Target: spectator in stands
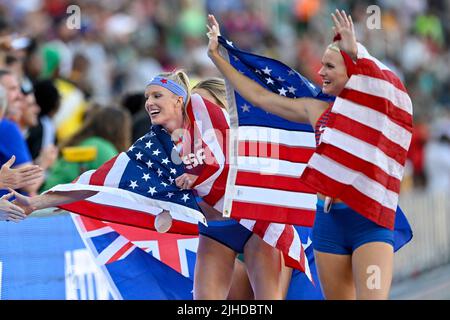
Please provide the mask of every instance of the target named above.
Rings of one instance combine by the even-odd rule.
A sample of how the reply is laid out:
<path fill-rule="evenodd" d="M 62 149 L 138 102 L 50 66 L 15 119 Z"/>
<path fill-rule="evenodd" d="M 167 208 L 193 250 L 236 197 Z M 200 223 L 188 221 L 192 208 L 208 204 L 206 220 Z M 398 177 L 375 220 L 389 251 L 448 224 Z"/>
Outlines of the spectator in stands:
<path fill-rule="evenodd" d="M 146 111 L 144 107 L 145 103 L 145 98 L 144 94 L 140 93 L 132 93 L 125 95 L 122 101 L 122 106 L 131 112 L 133 124 L 132 125 L 132 140 L 135 141 L 144 135 L 150 130 L 151 124 L 151 120 Z"/>
<path fill-rule="evenodd" d="M 15 165 L 18 167 L 24 167 L 32 164 L 32 160 L 24 139 L 17 124 L 13 121 L 4 118 L 0 120 L 0 165 L 4 164 L 15 155 Z M 5 114 L 20 119 L 22 112 L 22 107 L 21 105 L 23 97 L 17 80 L 13 74 L 7 70 L 1 69 L 0 72 L 0 85 L 2 85 L 6 93 L 6 98 L 5 96 L 7 106 Z M 23 186 L 23 191 L 34 195 L 42 183 L 42 176 L 39 181 L 33 181 L 36 183 Z M 0 190 L 0 196 L 6 194 L 6 190 Z"/>
<path fill-rule="evenodd" d="M 60 103 L 60 96 L 57 89 L 51 80 L 40 80 L 34 84 L 34 93 L 36 102 L 40 109 L 39 117 L 36 125 L 29 129 L 26 139 L 32 158 L 36 159 L 41 152 L 47 148 L 51 148 L 56 145 L 56 128 L 52 120 L 58 110 Z"/>
<path fill-rule="evenodd" d="M 87 161 L 76 161 L 60 156 L 53 167 L 51 168 L 43 189 L 46 190 L 58 184 L 70 183 L 82 173 L 87 170 L 95 169 L 119 153 L 126 150 L 131 143 L 131 118 L 129 112 L 120 108 L 108 107 L 98 107 L 90 111 L 82 128 L 67 141 L 60 145 L 60 150 L 64 153 L 66 147 L 94 147 L 96 150 L 96 155 Z"/>
<path fill-rule="evenodd" d="M 34 184 L 36 180 L 41 178 L 42 170 L 37 166 L 27 166 L 17 169 L 11 169 L 11 166 L 15 163 L 16 158 L 13 154 L 8 161 L 4 162 L 0 169 L 0 189 L 12 188 L 13 189 L 20 189 L 30 184 Z M 26 217 L 23 210 L 8 201 L 13 196 L 10 192 L 9 194 L 4 194 L 0 199 L 0 220 L 12 221 L 16 222 Z M 6 110 L 7 104 L 7 94 L 5 89 L 0 84 L 0 127 L 2 124 L 2 120 Z M 2 159 L 3 151 L 7 149 L 8 145 L 0 141 L 0 159 Z"/>

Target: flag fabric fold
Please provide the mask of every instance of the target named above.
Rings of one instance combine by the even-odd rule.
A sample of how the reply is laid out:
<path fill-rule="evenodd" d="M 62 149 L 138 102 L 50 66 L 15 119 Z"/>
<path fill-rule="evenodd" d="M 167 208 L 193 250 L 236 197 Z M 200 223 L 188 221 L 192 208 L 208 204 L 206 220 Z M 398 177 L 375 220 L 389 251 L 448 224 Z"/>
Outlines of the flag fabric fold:
<path fill-rule="evenodd" d="M 113 299 L 118 300 L 193 300 L 193 280 L 198 242 L 198 236 L 190 236 L 157 232 L 145 229 L 107 222 L 103 222 L 89 217 L 71 214 L 74 223 L 86 247 L 108 282 Z M 305 246 L 308 262 L 311 267 L 314 285 L 304 273 L 294 269 L 286 298 L 287 300 L 323 299 L 316 271 L 310 238 L 311 228 L 295 227 Z"/>
<path fill-rule="evenodd" d="M 314 129 L 307 123 L 295 123 L 269 113 L 245 100 L 230 84 L 226 81 L 230 121 L 230 164 L 230 172 L 227 185 L 224 210 L 226 215 L 237 218 L 266 220 L 273 222 L 309 226 L 313 223 L 317 198 L 314 190 L 303 183 L 299 178 L 315 149 Z M 323 94 L 320 88 L 291 68 L 276 60 L 256 55 L 239 50 L 229 41 L 219 36 L 219 42 L 223 49 L 222 54 L 238 71 L 272 92 L 291 98 L 308 97 L 330 102 L 335 98 Z"/>
<path fill-rule="evenodd" d="M 184 166 L 179 158 L 173 161 L 172 154 L 175 147 L 169 134 L 161 126 L 152 126 L 150 132 L 136 141 L 127 152 L 123 152 L 104 164 L 100 168 L 83 173 L 74 183 L 55 186 L 47 192 L 59 192 L 83 190 L 97 191 L 98 193 L 87 199 L 59 206 L 62 209 L 103 221 L 107 221 L 154 230 L 154 219 L 163 209 L 171 212 L 173 222 L 169 232 L 184 234 L 198 234 L 197 222 L 206 223 L 206 221 L 195 199 L 194 193 L 190 190 L 180 190 L 175 184 L 175 178 L 184 172 Z"/>
<path fill-rule="evenodd" d="M 308 123 L 294 123 L 268 113 L 244 100 L 226 80 L 227 97 L 230 120 L 230 164 L 223 209 L 224 215 L 234 218 L 251 231 L 259 235 L 265 241 L 283 252 L 287 265 L 304 271 L 310 277 L 310 271 L 305 256 L 304 247 L 293 224 L 297 225 L 312 226 L 315 212 L 316 196 L 314 191 L 301 182 L 299 178 L 315 148 L 314 131 Z M 309 97 L 333 102 L 333 97 L 323 94 L 318 87 L 295 71 L 278 61 L 239 50 L 229 41 L 219 36 L 219 43 L 223 46 L 222 54 L 237 70 L 268 89 L 286 97 Z"/>
<path fill-rule="evenodd" d="M 331 109 L 330 118 L 322 136 L 321 143 L 310 159 L 302 177 L 306 185 L 319 192 L 335 198 L 339 198 L 356 211 L 381 226 L 393 229 L 395 224 L 395 213 L 397 209 L 400 187 L 412 134 L 412 104 L 407 92 L 399 78 L 387 67 L 368 53 L 364 46 L 358 44 L 357 60 L 353 61 L 345 52 L 341 52 L 345 62 L 349 79 L 343 91 L 336 99 Z"/>
<path fill-rule="evenodd" d="M 191 121 L 189 133 L 183 136 L 183 147 L 182 154 L 183 162 L 196 174 L 196 166 L 201 167 L 194 189 L 203 200 L 222 213 L 224 209 L 224 199 L 230 176 L 230 157 L 231 141 L 228 114 L 219 107 L 203 99 L 199 95 L 193 94 L 191 98 L 192 102 L 186 111 Z M 245 227 L 257 235 L 268 244 L 280 250 L 284 255 L 286 264 L 305 273 L 311 279 L 311 275 L 303 246 L 297 232 L 292 225 L 266 221 L 259 219 L 242 219 L 238 217 L 236 219 Z M 185 161 L 187 155 L 192 161 Z"/>

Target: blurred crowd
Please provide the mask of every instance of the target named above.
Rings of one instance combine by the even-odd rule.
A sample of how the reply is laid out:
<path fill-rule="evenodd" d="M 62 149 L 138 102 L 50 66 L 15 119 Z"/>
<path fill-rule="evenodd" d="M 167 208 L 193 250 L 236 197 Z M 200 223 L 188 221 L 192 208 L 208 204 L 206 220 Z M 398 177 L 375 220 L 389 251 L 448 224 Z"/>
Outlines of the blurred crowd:
<path fill-rule="evenodd" d="M 0 83 L 7 91 L 8 109 L 0 123 L 0 132 L 10 121 L 18 126 L 29 153 L 15 164 L 34 162 L 47 170 L 46 179 L 29 192 L 40 192 L 58 183 L 69 182 L 83 170 L 95 168 L 148 131 L 150 121 L 144 110 L 144 87 L 153 76 L 162 71 L 184 68 L 194 81 L 219 74 L 207 56 L 206 13 L 214 13 L 222 27 L 222 33 L 243 49 L 280 60 L 320 84 L 318 73 L 324 48 L 332 39 L 330 13 L 336 8 L 344 9 L 352 14 L 358 39 L 375 56 L 397 72 L 403 80 L 413 101 L 415 124 L 404 189 L 450 190 L 450 0 L 389 0 L 367 1 L 273 0 L 32 0 L 0 0 L 0 36 L 16 38 L 13 48 L 2 49 L 0 53 Z M 98 151 L 80 158 L 72 158 L 62 151 L 74 146 L 93 147 Z M 0 156 L 1 165 L 10 158 Z M 16 144 L 3 138 L 0 143 Z"/>

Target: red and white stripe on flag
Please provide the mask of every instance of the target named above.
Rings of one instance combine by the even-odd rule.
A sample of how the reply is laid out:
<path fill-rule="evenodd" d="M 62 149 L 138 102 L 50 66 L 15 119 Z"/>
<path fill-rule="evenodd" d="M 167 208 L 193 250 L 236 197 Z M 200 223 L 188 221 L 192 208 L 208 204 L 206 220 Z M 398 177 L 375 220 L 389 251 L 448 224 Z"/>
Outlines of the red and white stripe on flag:
<path fill-rule="evenodd" d="M 73 183 L 58 185 L 49 190 L 50 192 L 57 191 L 61 192 L 87 190 L 99 192 L 91 197 L 84 200 L 62 205 L 59 208 L 99 220 L 154 230 L 154 221 L 156 216 L 162 211 L 161 207 L 161 203 L 151 198 L 119 188 L 119 182 L 127 166 L 130 159 L 126 153 L 122 152 L 117 156 L 108 161 L 96 170 L 91 170 L 84 173 Z M 199 220 L 195 218 L 196 211 L 168 202 L 163 204 L 171 213 L 173 222 L 169 232 L 173 233 L 188 234 L 198 234 L 198 229 L 197 224 Z M 192 216 L 186 215 L 190 213 Z"/>
<path fill-rule="evenodd" d="M 297 232 L 293 225 L 276 223 L 260 220 L 240 219 L 239 221 L 242 225 L 262 238 L 268 244 L 278 249 L 282 252 L 287 266 L 303 271 L 308 278 L 312 281 L 312 277 L 303 245 Z"/>
<path fill-rule="evenodd" d="M 204 99 L 199 94 L 192 94 L 190 102 L 187 108 L 187 113 L 191 123 L 190 138 L 183 142 L 183 154 L 185 153 L 185 149 L 197 151 L 196 142 L 197 138 L 201 140 L 203 151 L 205 158 L 199 175 L 193 187 L 197 193 L 205 202 L 214 207 L 219 211 L 222 211 L 223 198 L 227 181 L 229 166 L 228 157 L 228 132 L 229 126 L 227 113 L 220 107 Z"/>
<path fill-rule="evenodd" d="M 230 157 L 229 146 L 232 150 L 230 136 L 228 115 L 224 110 L 196 95 L 191 95 L 191 107 L 186 110 L 197 133 L 202 139 L 202 145 L 205 150 L 206 163 L 194 187 L 198 194 L 209 204 L 221 212 L 224 210 L 224 198 L 226 189 L 229 185 L 230 174 Z M 311 279 L 309 267 L 301 241 L 297 232 L 293 226 L 279 223 L 273 223 L 259 219 L 255 220 L 256 216 L 252 216 L 253 219 L 242 219 L 236 218 L 242 225 L 259 236 L 268 244 L 278 249 L 284 254 L 286 265 L 302 271 Z M 285 163 L 282 170 L 289 172 L 287 176 L 279 180 L 286 186 L 293 184 L 300 189 L 299 184 L 295 183 L 304 168 L 308 156 L 293 155 L 283 147 L 281 153 Z M 258 181 L 264 173 L 251 171 L 251 167 L 243 163 L 240 168 L 250 168 L 246 171 L 242 170 L 243 175 L 237 178 L 252 182 L 242 186 L 253 192 L 255 199 L 267 198 L 266 195 L 255 196 L 262 189 Z M 254 212 L 260 210 L 273 213 L 276 208 L 283 202 L 277 201 L 277 196 L 287 196 L 285 195 L 271 195 L 273 201 L 269 203 L 261 203 L 259 207 L 257 202 L 242 203 L 250 208 L 247 212 Z M 288 162 L 293 157 L 300 161 L 304 161 L 303 166 L 298 166 L 296 174 L 291 174 Z M 313 216 L 316 197 L 309 189 L 310 200 L 309 213 Z M 279 154 L 273 154 L 273 159 L 266 157 L 269 163 L 266 167 L 271 170 L 271 160 L 278 166 Z M 306 148 L 311 155 L 314 145 L 314 138 L 311 134 L 309 145 Z M 286 207 L 286 201 L 282 204 L 286 211 L 282 213 L 287 216 L 292 208 Z M 291 141 L 292 137 L 288 137 L 289 133 L 283 132 L 285 141 Z M 272 186 L 276 179 L 270 178 L 265 180 Z M 274 187 L 273 192 L 280 192 L 279 188 Z M 253 153 L 248 155 L 249 160 L 255 155 Z M 275 137 L 274 132 L 268 137 Z M 270 144 L 266 137 L 265 143 Z M 297 148 L 304 148 L 300 144 Z M 305 206 L 300 205 L 303 211 Z"/>
<path fill-rule="evenodd" d="M 353 61 L 345 52 L 341 52 L 344 58 L 349 78 L 344 90 L 336 99 L 332 107 L 329 121 L 322 137 L 321 143 L 311 158 L 301 178 L 308 185 L 318 192 L 332 197 L 339 198 L 356 211 L 379 225 L 393 229 L 401 182 L 407 155 L 412 135 L 412 102 L 400 79 L 387 67 L 369 54 L 362 45 L 358 44 L 357 62 Z"/>
<path fill-rule="evenodd" d="M 229 195 L 232 199 L 231 211 L 231 217 L 263 220 L 273 222 L 307 226 L 312 226 L 314 220 L 315 208 L 317 199 L 315 191 L 310 187 L 304 184 L 299 178 L 303 172 L 309 159 L 315 150 L 315 140 L 313 132 L 292 131 L 268 127 L 246 126 L 239 126 L 238 134 L 237 166 L 235 184 L 230 183 Z"/>

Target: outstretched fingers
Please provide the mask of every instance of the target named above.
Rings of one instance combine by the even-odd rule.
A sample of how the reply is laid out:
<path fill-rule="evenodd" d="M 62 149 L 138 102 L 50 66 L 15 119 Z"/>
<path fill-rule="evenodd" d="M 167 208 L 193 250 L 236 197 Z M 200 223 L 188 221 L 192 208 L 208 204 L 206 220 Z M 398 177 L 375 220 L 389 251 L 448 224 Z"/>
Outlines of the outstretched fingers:
<path fill-rule="evenodd" d="M 210 27 L 211 28 L 209 28 L 211 32 L 215 33 L 216 36 L 220 35 L 220 31 L 219 24 L 214 16 L 214 15 L 209 14 L 208 16 L 208 20 Z"/>
<path fill-rule="evenodd" d="M 338 32 L 341 27 L 341 25 L 338 19 L 334 13 L 331 13 L 332 18 L 335 25 L 335 28 Z"/>
<path fill-rule="evenodd" d="M 344 10 L 340 11 L 337 8 L 335 12 L 336 13 L 331 13 L 333 21 L 337 29 L 338 28 L 352 28 L 353 24 L 352 25 L 351 17 L 346 14 Z"/>
<path fill-rule="evenodd" d="M 351 29 L 354 35 L 355 33 L 354 24 L 353 23 L 351 15 L 348 16 L 349 18 Z"/>
<path fill-rule="evenodd" d="M 350 22 L 344 10 L 341 11 L 341 16 L 343 20 L 345 23 L 345 25 L 350 27 Z"/>

